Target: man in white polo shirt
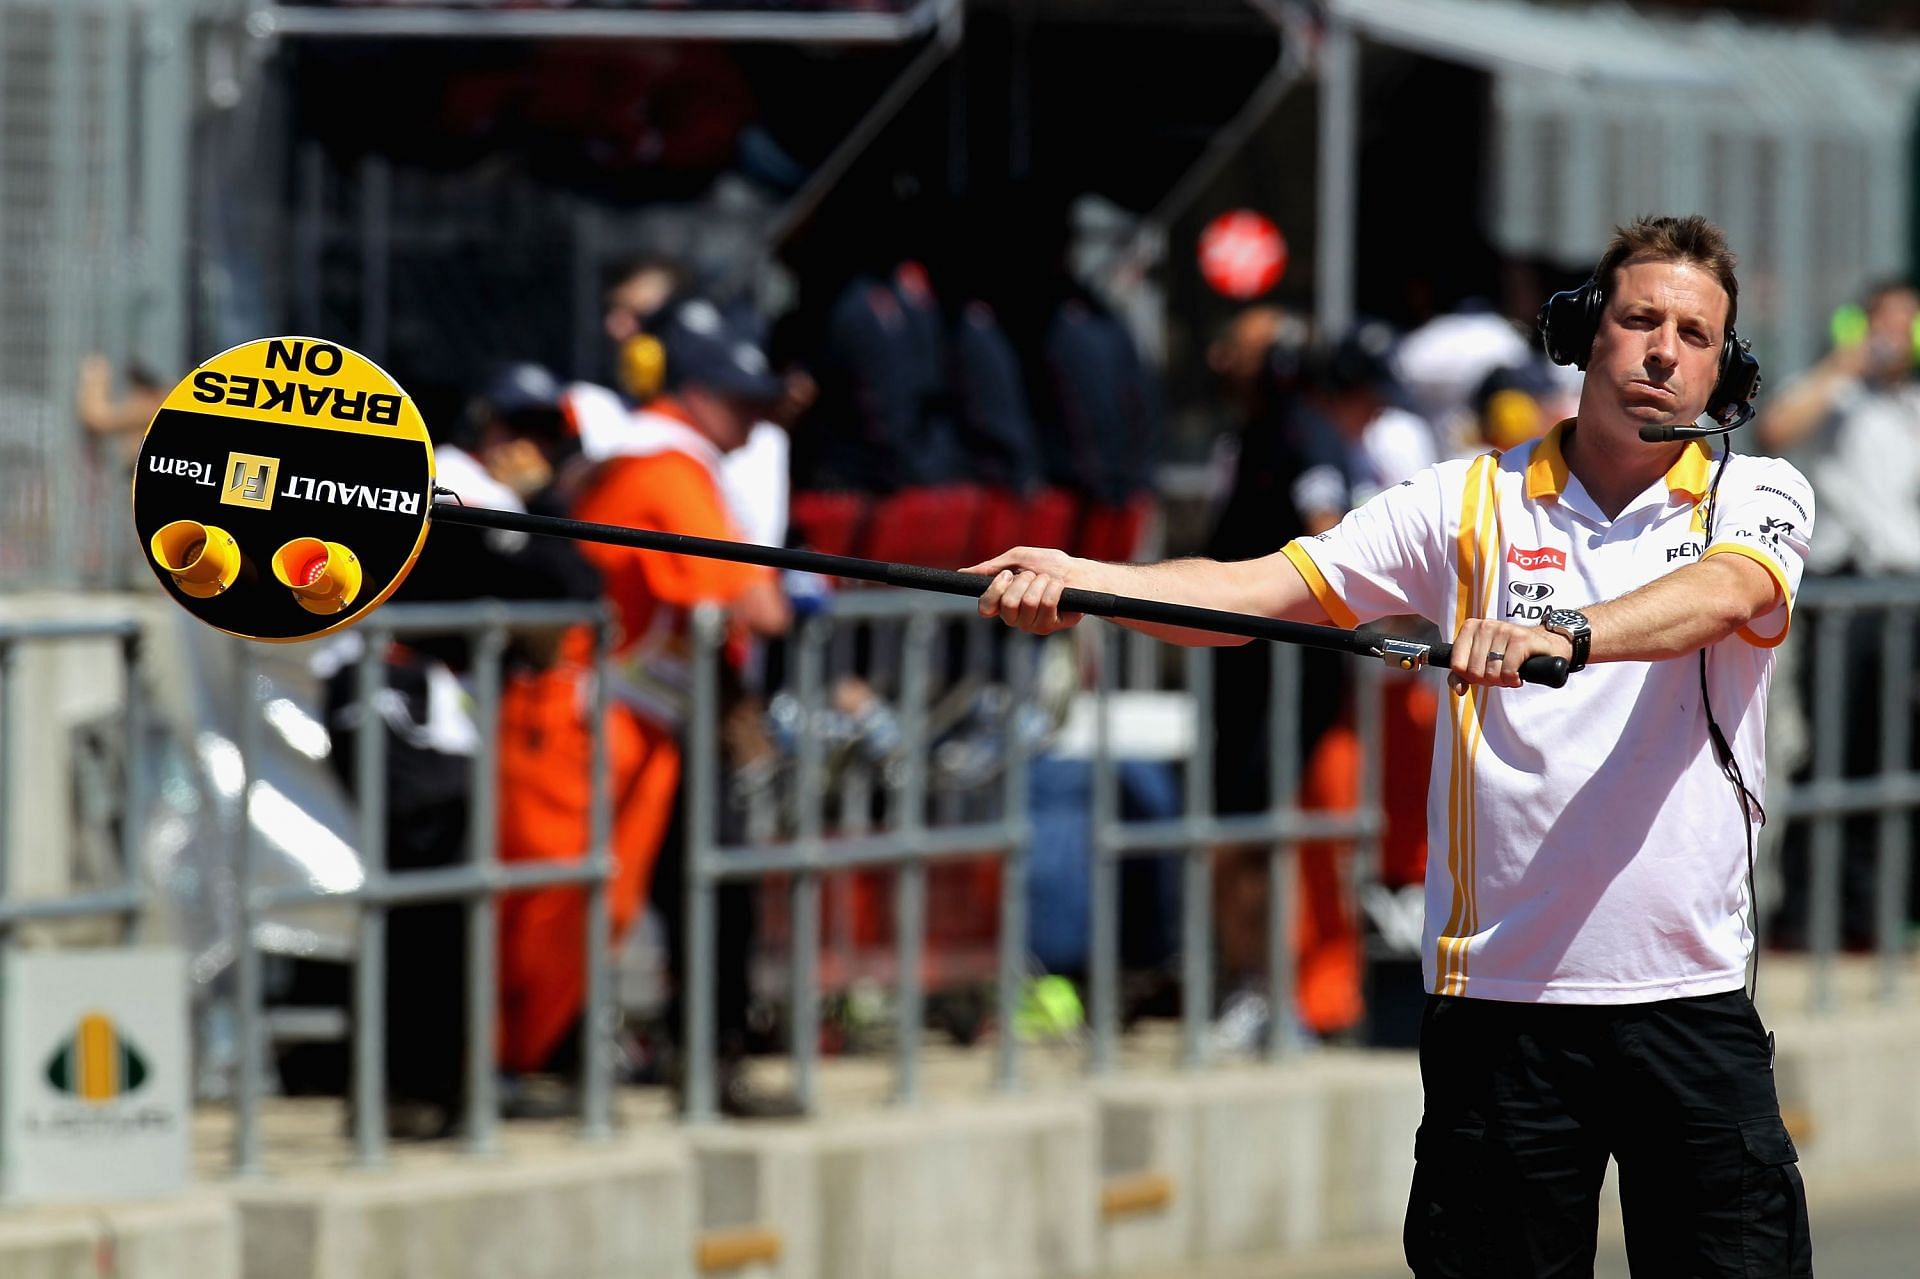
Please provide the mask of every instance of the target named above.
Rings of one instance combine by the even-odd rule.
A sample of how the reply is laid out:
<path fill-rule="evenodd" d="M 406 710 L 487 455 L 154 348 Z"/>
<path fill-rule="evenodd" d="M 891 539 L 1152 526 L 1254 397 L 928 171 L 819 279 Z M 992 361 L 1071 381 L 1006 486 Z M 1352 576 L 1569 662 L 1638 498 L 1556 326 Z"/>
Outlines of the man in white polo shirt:
<path fill-rule="evenodd" d="M 1454 637 L 1450 708 L 1436 742 L 1432 776 L 1421 1065 L 1427 1094 L 1405 1236 L 1408 1261 L 1418 1276 L 1590 1276 L 1606 1157 L 1617 1159 L 1630 1260 L 1636 1275 L 1800 1277 L 1812 1273 L 1804 1192 L 1778 1111 L 1768 1038 L 1745 991 L 1752 823 L 1762 820 L 1763 736 L 1773 648 L 1785 635 L 1813 524 L 1813 493 L 1788 463 L 1723 454 L 1700 439 L 1650 443 L 1642 434 L 1745 408 L 1752 380 L 1739 385 L 1734 260 L 1717 228 L 1695 217 L 1645 219 L 1619 231 L 1548 341 L 1587 372 L 1576 416 L 1529 446 L 1432 467 L 1354 511 L 1333 529 L 1257 561 L 1108 565 L 1021 547 L 975 568 L 994 575 L 981 611 L 1042 634 L 1079 620 L 1056 609 L 1066 586 L 1350 627 L 1386 615 L 1420 613 Z M 1519 666 L 1537 654 L 1567 658 L 1574 672 L 1563 690 L 1520 684 Z M 1145 624 L 1138 628 L 1181 643 L 1233 643 L 1229 637 Z"/>

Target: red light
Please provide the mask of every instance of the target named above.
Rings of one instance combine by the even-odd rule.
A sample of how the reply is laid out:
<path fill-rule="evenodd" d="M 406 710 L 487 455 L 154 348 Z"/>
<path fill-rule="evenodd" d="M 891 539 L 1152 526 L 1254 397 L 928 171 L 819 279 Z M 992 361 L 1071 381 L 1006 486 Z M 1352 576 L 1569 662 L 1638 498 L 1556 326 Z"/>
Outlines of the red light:
<path fill-rule="evenodd" d="M 1274 222 L 1257 212 L 1242 208 L 1218 216 L 1207 225 L 1199 240 L 1199 265 L 1206 282 L 1219 293 L 1239 301 L 1259 297 L 1277 285 L 1284 273 L 1288 260 L 1287 244 Z"/>

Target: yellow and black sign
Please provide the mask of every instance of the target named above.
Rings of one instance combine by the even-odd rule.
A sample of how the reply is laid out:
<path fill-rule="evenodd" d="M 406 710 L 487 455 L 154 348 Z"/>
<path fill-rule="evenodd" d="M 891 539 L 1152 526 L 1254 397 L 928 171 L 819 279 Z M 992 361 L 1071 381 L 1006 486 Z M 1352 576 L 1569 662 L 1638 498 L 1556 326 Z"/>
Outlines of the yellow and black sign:
<path fill-rule="evenodd" d="M 422 418 L 404 390 L 377 365 L 344 347 L 308 338 L 288 337 L 255 341 L 229 350 L 199 366 L 174 388 L 149 426 L 133 477 L 135 526 L 159 579 L 181 604 L 202 620 L 239 637 L 292 642 L 322 635 L 350 624 L 385 600 L 404 579 L 425 540 L 432 506 L 433 454 Z"/>

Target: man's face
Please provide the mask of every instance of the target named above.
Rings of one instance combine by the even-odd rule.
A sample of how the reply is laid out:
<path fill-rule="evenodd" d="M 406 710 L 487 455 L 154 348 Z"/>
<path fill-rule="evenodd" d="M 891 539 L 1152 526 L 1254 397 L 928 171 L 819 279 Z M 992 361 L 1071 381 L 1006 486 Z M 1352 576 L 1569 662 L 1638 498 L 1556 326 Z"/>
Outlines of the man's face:
<path fill-rule="evenodd" d="M 653 315 L 671 297 L 677 282 L 670 271 L 649 267 L 636 272 L 609 290 L 606 296 L 604 322 L 608 336 L 616 343 L 623 342 L 639 333 L 645 318 Z"/>
<path fill-rule="evenodd" d="M 1582 401 L 1583 415 L 1599 408 L 1603 416 L 1641 426 L 1691 423 L 1702 414 L 1718 377 L 1729 298 L 1713 274 L 1691 263 L 1639 261 L 1622 266 L 1616 273 L 1592 349 Z"/>
<path fill-rule="evenodd" d="M 1920 295 L 1909 289 L 1893 289 L 1879 296 L 1868 313 L 1869 374 L 1884 378 L 1899 378 L 1904 376 L 1913 362 L 1913 335 L 1916 318 L 1920 318 Z"/>
<path fill-rule="evenodd" d="M 679 392 L 680 400 L 697 428 L 723 452 L 731 452 L 744 445 L 755 424 L 763 414 L 759 407 L 745 401 L 698 386 L 688 385 Z"/>
<path fill-rule="evenodd" d="M 1222 336 L 1215 341 L 1209 351 L 1209 364 L 1227 385 L 1231 394 L 1244 395 L 1259 378 L 1269 350 L 1279 335 L 1282 316 L 1277 309 L 1269 307 L 1252 307 L 1239 313 Z"/>

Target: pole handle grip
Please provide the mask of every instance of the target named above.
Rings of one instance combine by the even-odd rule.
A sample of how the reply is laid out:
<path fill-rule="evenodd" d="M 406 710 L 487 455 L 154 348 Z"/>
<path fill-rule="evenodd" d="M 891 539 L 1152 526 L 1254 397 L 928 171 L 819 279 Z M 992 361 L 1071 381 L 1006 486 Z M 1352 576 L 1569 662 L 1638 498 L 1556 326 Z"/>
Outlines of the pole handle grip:
<path fill-rule="evenodd" d="M 1541 654 L 1528 658 L 1522 664 L 1518 673 L 1524 682 L 1556 688 L 1564 687 L 1569 675 L 1568 660 L 1557 656 Z M 1443 643 L 1432 646 L 1428 656 L 1428 665 L 1443 670 L 1451 666 L 1451 644 Z"/>

